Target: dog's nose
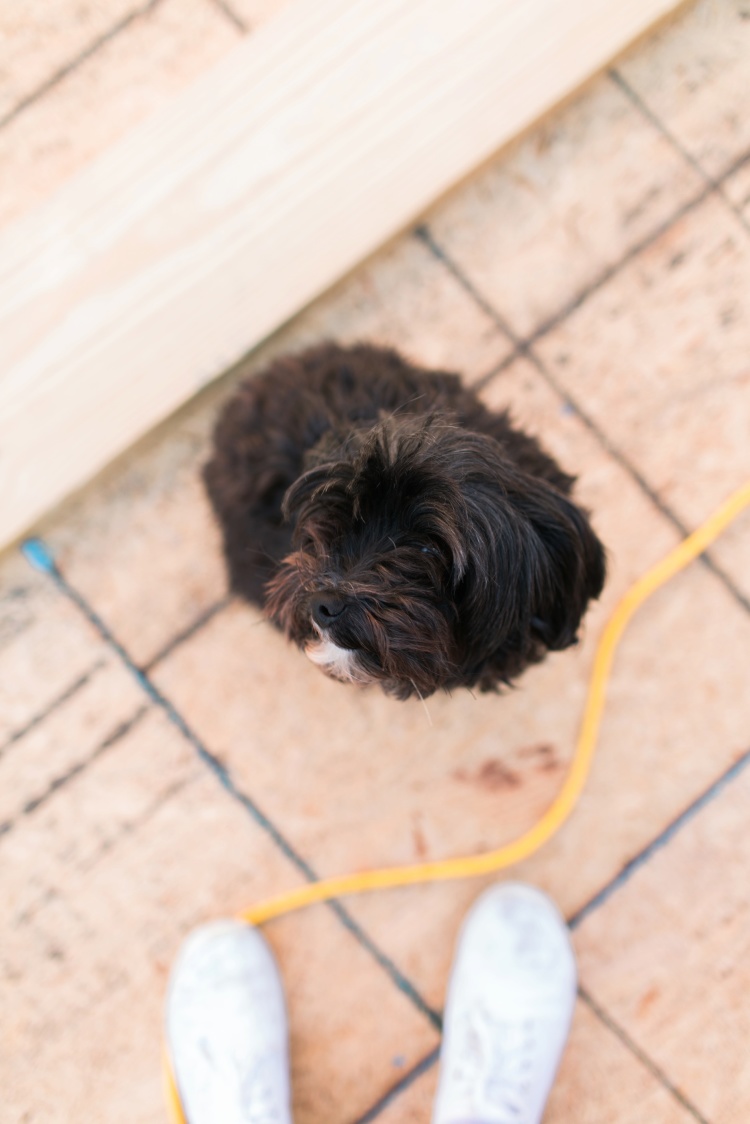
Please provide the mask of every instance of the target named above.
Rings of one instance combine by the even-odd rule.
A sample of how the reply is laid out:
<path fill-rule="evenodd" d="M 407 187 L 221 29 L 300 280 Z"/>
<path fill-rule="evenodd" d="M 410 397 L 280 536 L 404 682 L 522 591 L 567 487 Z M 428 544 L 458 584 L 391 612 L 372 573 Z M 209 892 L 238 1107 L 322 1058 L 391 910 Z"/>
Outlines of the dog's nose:
<path fill-rule="evenodd" d="M 344 599 L 332 593 L 321 593 L 312 598 L 310 605 L 310 609 L 313 621 L 321 628 L 326 628 L 342 616 L 346 609 L 346 603 Z"/>

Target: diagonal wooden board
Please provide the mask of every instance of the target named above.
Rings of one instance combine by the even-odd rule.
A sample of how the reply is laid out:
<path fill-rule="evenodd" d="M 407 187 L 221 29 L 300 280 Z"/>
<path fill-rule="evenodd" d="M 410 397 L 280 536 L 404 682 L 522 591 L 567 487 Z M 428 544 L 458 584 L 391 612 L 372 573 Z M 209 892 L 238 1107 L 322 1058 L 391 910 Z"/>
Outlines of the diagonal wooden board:
<path fill-rule="evenodd" d="M 158 115 L 112 148 L 41 207 L 0 235 L 0 547 L 18 537 L 48 510 L 408 223 L 446 190 L 606 64 L 631 41 L 678 6 L 679 0 L 292 0 L 287 8 Z"/>

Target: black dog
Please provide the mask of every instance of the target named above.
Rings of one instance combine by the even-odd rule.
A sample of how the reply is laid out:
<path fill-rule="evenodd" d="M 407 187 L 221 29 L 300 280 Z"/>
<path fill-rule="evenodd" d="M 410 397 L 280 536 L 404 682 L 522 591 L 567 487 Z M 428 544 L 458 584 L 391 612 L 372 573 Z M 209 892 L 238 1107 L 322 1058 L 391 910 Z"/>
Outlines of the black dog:
<path fill-rule="evenodd" d="M 266 371 L 244 383 L 223 410 L 216 429 L 213 457 L 204 472 L 208 491 L 221 524 L 232 589 L 265 607 L 272 619 L 330 675 L 359 682 L 377 682 L 399 698 L 462 686 L 490 689 L 513 678 L 548 651 L 573 645 L 587 602 L 601 593 L 605 572 L 604 552 L 583 511 L 568 498 L 575 479 L 564 473 L 533 438 L 515 429 L 506 413 L 492 414 L 455 375 L 418 369 L 392 351 L 369 346 L 343 347 L 330 344 L 276 360 Z"/>

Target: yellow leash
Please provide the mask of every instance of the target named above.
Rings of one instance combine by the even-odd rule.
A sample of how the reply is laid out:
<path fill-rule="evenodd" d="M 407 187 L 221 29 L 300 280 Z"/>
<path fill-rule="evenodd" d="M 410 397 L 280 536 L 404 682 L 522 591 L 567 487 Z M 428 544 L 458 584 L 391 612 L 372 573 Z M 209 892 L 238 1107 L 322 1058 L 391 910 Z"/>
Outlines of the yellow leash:
<path fill-rule="evenodd" d="M 701 554 L 750 503 L 750 485 L 750 480 L 739 489 L 701 526 L 635 583 L 617 605 L 599 641 L 575 754 L 564 784 L 551 806 L 533 828 L 507 845 L 486 853 L 403 867 L 387 868 L 334 877 L 306 885 L 250 907 L 239 914 L 240 919 L 256 926 L 298 909 L 346 895 L 434 881 L 476 877 L 504 869 L 532 855 L 562 827 L 578 801 L 588 776 L 595 749 L 614 654 L 623 632 L 634 613 L 648 597 Z M 174 1124 L 186 1124 L 167 1057 L 165 1064 L 165 1079 L 169 1107 Z"/>

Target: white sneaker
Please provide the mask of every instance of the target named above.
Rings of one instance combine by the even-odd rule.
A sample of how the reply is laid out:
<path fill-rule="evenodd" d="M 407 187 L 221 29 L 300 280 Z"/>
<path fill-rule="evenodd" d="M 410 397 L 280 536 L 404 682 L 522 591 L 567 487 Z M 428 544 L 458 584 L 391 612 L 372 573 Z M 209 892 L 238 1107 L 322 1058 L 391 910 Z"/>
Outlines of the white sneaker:
<path fill-rule="evenodd" d="M 451 975 L 445 1013 L 440 1080 L 433 1111 L 433 1124 L 539 1124 L 568 1034 L 576 999 L 577 975 L 573 951 L 566 926 L 556 907 L 543 893 L 529 886 L 510 883 L 493 887 L 480 896 L 463 924 Z"/>
<path fill-rule="evenodd" d="M 287 1023 L 281 979 L 271 952 L 258 930 L 242 922 L 227 920 L 205 925 L 191 934 L 181 949 L 170 980 L 166 1006 L 166 1028 L 167 1048 L 175 1083 L 187 1124 L 291 1124 Z"/>

